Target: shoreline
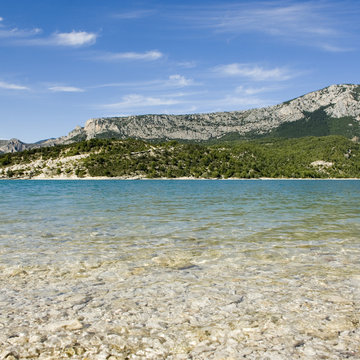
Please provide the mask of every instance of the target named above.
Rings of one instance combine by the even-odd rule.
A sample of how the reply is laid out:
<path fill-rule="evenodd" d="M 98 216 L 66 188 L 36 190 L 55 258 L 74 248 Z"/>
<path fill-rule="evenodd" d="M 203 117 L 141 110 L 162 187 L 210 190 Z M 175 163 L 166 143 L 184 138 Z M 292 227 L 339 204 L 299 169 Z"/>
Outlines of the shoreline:
<path fill-rule="evenodd" d="M 202 178 L 187 177 L 169 178 L 164 177 L 160 178 L 149 178 L 140 176 L 132 177 L 92 177 L 44 177 L 22 178 L 0 178 L 0 180 L 32 180 L 47 181 L 51 180 L 58 181 L 66 180 L 77 181 L 102 180 L 147 180 L 145 181 L 151 180 L 164 181 L 175 180 L 180 181 L 184 180 L 205 181 L 203 180 L 213 181 L 217 180 L 224 181 L 247 181 L 260 180 L 264 181 L 293 180 L 309 180 L 313 181 L 328 180 L 326 181 L 339 180 L 343 181 L 346 180 L 360 180 L 360 176 L 359 178 L 271 178 L 267 177 L 253 178 Z"/>

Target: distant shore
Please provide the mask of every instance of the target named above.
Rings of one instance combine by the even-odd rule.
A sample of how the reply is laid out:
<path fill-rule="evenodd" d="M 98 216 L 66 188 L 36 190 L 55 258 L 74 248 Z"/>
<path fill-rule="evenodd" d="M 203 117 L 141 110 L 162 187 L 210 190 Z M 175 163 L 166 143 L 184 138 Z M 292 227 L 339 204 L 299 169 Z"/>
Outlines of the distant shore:
<path fill-rule="evenodd" d="M 65 180 L 71 180 L 78 181 L 85 180 L 83 181 L 92 180 L 181 180 L 192 180 L 199 181 L 208 180 L 215 181 L 213 180 L 227 181 L 242 180 L 246 181 L 257 180 L 316 180 L 360 180 L 360 178 L 283 178 L 285 177 L 277 178 L 264 177 L 256 178 L 202 178 L 188 177 L 168 178 L 164 177 L 158 178 L 151 178 L 138 176 L 134 177 L 77 177 L 74 176 L 70 177 L 44 177 L 22 178 L 1 178 L 0 180 L 37 180 L 41 181 L 43 180 L 47 181 L 52 180 L 58 181 Z"/>

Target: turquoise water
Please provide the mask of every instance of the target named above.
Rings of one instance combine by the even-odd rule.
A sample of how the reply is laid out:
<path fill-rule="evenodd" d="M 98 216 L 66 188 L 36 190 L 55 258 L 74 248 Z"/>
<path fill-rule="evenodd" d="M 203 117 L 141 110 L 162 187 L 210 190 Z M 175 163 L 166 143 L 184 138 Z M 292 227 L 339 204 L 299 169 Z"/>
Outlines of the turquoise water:
<path fill-rule="evenodd" d="M 222 359 L 226 358 L 281 359 L 360 358 L 360 181 L 296 181 L 289 180 L 175 181 L 151 180 L 137 181 L 111 180 L 85 181 L 0 181 L 0 355 L 15 354 L 18 358 L 73 359 L 124 359 Z"/>
<path fill-rule="evenodd" d="M 213 249 L 229 246 L 244 251 L 261 248 L 268 249 L 275 244 L 287 243 L 289 247 L 306 245 L 321 246 L 357 246 L 360 232 L 360 181 L 159 181 L 0 181 L 0 222 L 1 264 L 31 264 L 88 259 L 92 256 L 105 259 L 127 256 L 131 252 L 136 253 L 137 249 L 162 247 L 173 250 L 191 248 Z"/>

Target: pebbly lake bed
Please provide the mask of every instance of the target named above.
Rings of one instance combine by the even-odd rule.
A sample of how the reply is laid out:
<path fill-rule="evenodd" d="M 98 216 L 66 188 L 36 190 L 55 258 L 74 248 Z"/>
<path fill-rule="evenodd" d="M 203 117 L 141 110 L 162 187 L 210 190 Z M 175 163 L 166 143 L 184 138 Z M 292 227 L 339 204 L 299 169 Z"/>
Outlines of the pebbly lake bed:
<path fill-rule="evenodd" d="M 85 181 L 4 181 L 0 185 L 0 359 L 240 359 L 360 359 L 360 181 L 261 180 L 201 181 L 152 180 L 142 181 L 121 180 Z"/>

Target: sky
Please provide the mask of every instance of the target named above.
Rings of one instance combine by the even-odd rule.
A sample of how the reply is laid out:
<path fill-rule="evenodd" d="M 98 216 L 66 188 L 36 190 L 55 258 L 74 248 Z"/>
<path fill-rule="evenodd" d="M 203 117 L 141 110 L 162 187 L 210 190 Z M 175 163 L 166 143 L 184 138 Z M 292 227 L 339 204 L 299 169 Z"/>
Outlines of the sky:
<path fill-rule="evenodd" d="M 183 0 L 0 0 L 0 139 L 18 138 L 25 142 L 34 142 L 44 139 L 65 135 L 78 125 L 83 126 L 89 118 L 143 114 L 181 114 L 239 110 L 274 105 L 333 84 L 360 83 L 360 0 L 281 1 Z"/>

